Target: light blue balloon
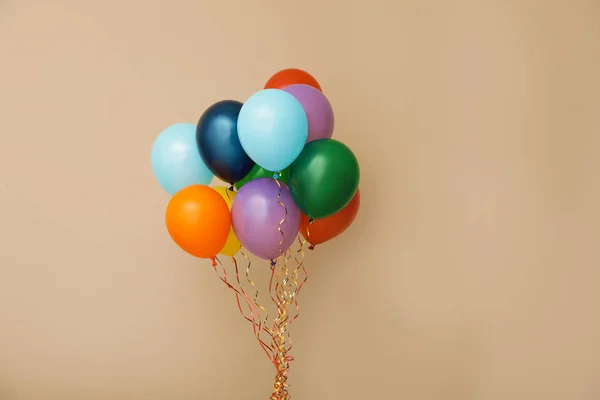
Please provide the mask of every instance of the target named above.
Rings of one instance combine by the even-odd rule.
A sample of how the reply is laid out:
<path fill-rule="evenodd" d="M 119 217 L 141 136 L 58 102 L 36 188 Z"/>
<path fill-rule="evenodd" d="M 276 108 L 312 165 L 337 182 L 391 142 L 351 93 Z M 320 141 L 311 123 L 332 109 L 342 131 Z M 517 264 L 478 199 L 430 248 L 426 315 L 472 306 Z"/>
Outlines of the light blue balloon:
<path fill-rule="evenodd" d="M 306 142 L 308 135 L 308 122 L 306 114 L 300 102 L 292 95 L 284 91 L 276 89 L 265 89 L 254 94 L 245 102 L 239 113 L 237 129 L 240 142 L 244 150 L 251 159 L 261 167 L 269 171 L 280 171 L 289 166 L 300 154 Z"/>
<path fill-rule="evenodd" d="M 151 153 L 151 163 L 154 174 L 159 183 L 169 194 L 173 195 L 185 187 L 195 184 L 208 185 L 212 180 L 214 175 L 207 167 L 201 157 L 196 144 L 196 126 L 188 123 L 180 123 L 171 126 L 162 131 L 154 142 Z"/>

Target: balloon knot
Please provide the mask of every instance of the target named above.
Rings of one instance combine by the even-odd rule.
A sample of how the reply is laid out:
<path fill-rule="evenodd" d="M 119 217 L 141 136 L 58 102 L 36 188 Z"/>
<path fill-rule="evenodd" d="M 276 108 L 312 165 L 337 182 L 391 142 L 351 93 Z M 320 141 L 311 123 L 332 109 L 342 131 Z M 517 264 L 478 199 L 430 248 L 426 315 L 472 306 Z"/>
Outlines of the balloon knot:
<path fill-rule="evenodd" d="M 271 267 L 275 267 L 276 265 L 276 260 L 272 259 L 270 262 Z"/>
<path fill-rule="evenodd" d="M 314 218 L 309 218 L 308 222 L 310 223 L 308 224 L 312 224 L 314 222 Z"/>
<path fill-rule="evenodd" d="M 215 267 L 217 266 L 217 263 L 216 258 L 213 257 L 212 260 L 212 266 Z"/>
<path fill-rule="evenodd" d="M 273 179 L 278 179 L 279 176 L 276 172 L 273 176 Z"/>
<path fill-rule="evenodd" d="M 310 250 L 314 250 L 315 249 L 315 245 L 311 245 L 307 248 Z"/>
<path fill-rule="evenodd" d="M 234 186 L 235 185 L 231 184 L 228 189 L 229 190 L 233 192 L 234 190 Z"/>

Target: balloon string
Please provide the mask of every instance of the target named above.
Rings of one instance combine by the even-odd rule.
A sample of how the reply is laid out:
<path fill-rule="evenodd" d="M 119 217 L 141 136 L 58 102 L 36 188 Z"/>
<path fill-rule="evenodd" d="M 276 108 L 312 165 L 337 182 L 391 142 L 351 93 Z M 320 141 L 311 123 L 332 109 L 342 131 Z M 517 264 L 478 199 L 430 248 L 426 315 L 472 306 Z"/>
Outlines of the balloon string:
<path fill-rule="evenodd" d="M 215 271 L 219 277 L 225 284 L 228 288 L 234 291 L 238 308 L 240 312 L 245 319 L 253 324 L 253 330 L 258 341 L 261 346 L 271 361 L 274 362 L 273 352 L 272 348 L 263 341 L 260 337 L 260 329 L 256 321 L 255 313 L 260 321 L 257 310 L 253 308 L 248 296 L 241 293 L 227 280 L 227 270 L 223 265 L 217 257 L 217 261 L 221 267 L 223 271 L 223 277 L 220 276 L 217 271 L 215 265 Z M 251 316 L 250 318 L 245 315 L 242 309 L 241 301 L 240 300 L 240 296 L 243 296 L 246 300 L 246 304 L 250 311 Z M 236 265 L 236 275 L 240 274 L 237 270 L 237 263 L 233 263 Z"/>
<path fill-rule="evenodd" d="M 299 248 L 296 253 L 295 258 L 294 256 L 297 265 L 295 269 L 292 274 L 292 278 L 294 281 L 296 289 L 292 296 L 294 300 L 294 305 L 296 309 L 296 314 L 290 319 L 290 324 L 294 322 L 298 318 L 299 314 L 298 294 L 308 279 L 308 273 L 306 269 L 304 261 L 305 255 L 304 248 L 310 236 L 310 227 L 314 221 L 311 217 L 307 226 L 307 233 L 305 238 L 301 238 L 301 235 L 298 235 Z M 302 271 L 304 275 L 304 279 L 298 285 L 298 277 L 301 271 Z"/>
<path fill-rule="evenodd" d="M 283 208 L 284 212 L 283 218 L 279 221 L 278 226 L 278 230 L 281 236 L 281 240 L 278 244 L 278 248 L 280 255 L 277 259 L 282 261 L 279 263 L 283 268 L 278 269 L 277 280 L 277 285 L 282 284 L 284 288 L 290 284 L 289 273 L 287 269 L 287 262 L 291 256 L 291 253 L 288 248 L 284 253 L 283 248 L 283 244 L 285 240 L 284 233 L 282 227 L 287 217 L 288 211 L 287 207 L 281 200 L 282 188 L 281 184 L 279 180 L 275 179 L 278 189 L 277 200 L 279 205 Z M 288 292 L 283 289 L 282 295 L 283 295 L 282 299 L 286 299 Z M 277 172 L 274 176 L 280 176 L 282 172 Z M 283 280 L 281 281 L 278 279 L 283 275 Z"/>
<path fill-rule="evenodd" d="M 299 247 L 294 258 L 296 263 L 296 267 L 292 273 L 292 279 L 294 283 L 295 290 L 291 294 L 290 299 L 292 299 L 296 311 L 294 316 L 290 319 L 289 326 L 300 316 L 300 309 L 298 299 L 300 291 L 307 281 L 308 279 L 308 273 L 304 261 L 305 254 L 304 251 L 304 246 L 307 241 L 304 237 L 302 240 L 299 234 L 297 240 L 298 238 Z M 291 351 L 293 346 L 293 341 L 291 335 L 288 334 L 289 346 L 287 349 L 287 353 Z M 299 282 L 299 277 L 301 271 L 305 277 Z"/>
<path fill-rule="evenodd" d="M 253 325 L 253 331 L 259 343 L 273 364 L 275 365 L 275 358 L 273 348 L 265 343 L 260 336 L 261 328 L 259 312 L 254 308 L 253 304 L 248 296 L 240 285 L 241 291 L 234 287 L 227 279 L 227 271 L 219 259 L 215 257 L 212 264 L 216 274 L 226 286 L 234 292 L 238 308 L 242 316 Z M 246 298 L 245 299 L 250 312 L 250 316 L 249 318 L 243 310 L 240 297 Z M 239 272 L 237 266 L 237 262 L 233 256 L 232 258 L 236 271 L 237 280 L 239 283 Z M 223 276 L 220 275 L 216 266 L 219 265 L 223 271 Z M 257 313 L 258 315 L 258 324 L 256 318 Z"/>
<path fill-rule="evenodd" d="M 255 323 L 258 329 L 256 333 L 258 337 L 263 330 L 272 337 L 272 333 L 266 326 L 266 320 L 264 325 L 260 314 L 259 308 L 261 310 L 268 316 L 267 310 L 262 306 L 258 302 L 258 289 L 257 289 L 254 297 L 252 300 L 244 289 L 242 284 L 240 280 L 240 275 L 238 265 L 236 258 L 232 256 L 232 261 L 234 265 L 235 269 L 236 280 L 242 294 L 246 300 L 250 308 L 254 310 L 256 314 L 256 318 Z M 251 263 L 249 257 L 243 252 L 241 252 L 244 257 L 249 261 L 246 268 L 246 278 L 256 289 L 256 286 L 250 278 L 250 267 Z"/>
<path fill-rule="evenodd" d="M 282 189 L 281 184 L 276 178 L 275 181 L 278 187 L 277 200 L 278 204 L 283 208 L 284 214 L 283 218 L 279 221 L 278 226 L 278 230 L 281 236 L 281 240 L 278 244 L 280 256 L 284 256 L 284 252 L 282 248 L 284 241 L 284 233 L 282 229 L 282 225 L 283 225 L 287 217 L 288 211 L 286 206 L 281 200 Z M 276 175 L 280 175 L 279 171 Z"/>
<path fill-rule="evenodd" d="M 281 267 L 279 271 L 278 276 L 277 285 L 283 285 L 282 291 L 284 300 L 287 304 L 291 304 L 292 300 L 294 284 L 290 271 L 288 267 L 288 263 L 292 255 L 291 249 L 287 249 L 284 255 L 280 256 L 281 262 Z"/>
<path fill-rule="evenodd" d="M 262 328 L 272 339 L 273 335 L 272 330 L 268 327 L 269 317 L 268 311 L 264 306 L 259 303 L 259 290 L 257 286 L 254 281 L 250 277 L 251 265 L 252 265 L 250 257 L 242 250 L 240 252 L 247 262 L 246 267 L 245 273 L 246 281 L 252 286 L 254 291 L 254 295 L 252 299 L 253 303 L 256 307 L 259 314 L 262 310 L 264 317 L 261 321 Z"/>
<path fill-rule="evenodd" d="M 281 269 L 284 269 L 285 256 L 281 256 L 276 260 L 271 260 L 271 269 L 272 271 L 269 286 L 271 292 L 271 296 L 277 307 L 277 316 L 274 322 L 273 327 L 274 335 L 272 343 L 275 353 L 275 360 L 276 374 L 274 386 L 274 390 L 270 398 L 272 400 L 289 400 L 287 378 L 289 365 L 293 358 L 287 355 L 286 336 L 288 332 L 288 324 L 287 303 L 285 300 L 285 285 L 278 282 L 274 284 Z"/>
<path fill-rule="evenodd" d="M 294 305 L 296 309 L 296 313 L 292 319 L 291 318 L 290 324 L 294 322 L 299 316 L 300 312 L 298 301 L 298 296 L 300 291 L 308 280 L 308 273 L 305 266 L 305 256 L 304 247 L 307 241 L 306 238 L 301 239 L 299 234 L 298 238 L 299 248 L 296 253 L 295 260 L 297 265 L 292 275 L 297 285 L 297 288 L 293 296 L 294 300 Z M 298 277 L 301 271 L 302 271 L 304 275 L 304 279 L 298 284 Z"/>

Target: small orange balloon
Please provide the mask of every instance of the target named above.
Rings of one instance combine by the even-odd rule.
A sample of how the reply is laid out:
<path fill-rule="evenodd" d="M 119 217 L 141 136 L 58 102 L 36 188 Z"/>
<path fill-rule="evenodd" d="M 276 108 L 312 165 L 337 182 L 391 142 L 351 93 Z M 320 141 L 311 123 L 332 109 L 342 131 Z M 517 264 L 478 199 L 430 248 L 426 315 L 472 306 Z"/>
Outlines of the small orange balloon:
<path fill-rule="evenodd" d="M 170 236 L 179 247 L 191 255 L 201 258 L 213 258 L 221 251 L 227 240 L 231 225 L 231 215 L 226 202 L 216 190 L 204 185 L 192 185 L 180 190 L 171 199 L 166 210 L 166 225 Z"/>
<path fill-rule="evenodd" d="M 291 68 L 293 69 L 285 69 L 278 72 L 269 79 L 264 88 L 267 89 L 283 89 L 286 87 L 296 84 L 305 84 L 316 88 L 320 91 L 323 91 L 317 80 L 310 74 L 304 70 Z"/>
<path fill-rule="evenodd" d="M 300 230 L 303 237 L 312 245 L 316 245 L 324 243 L 338 236 L 346 230 L 354 222 L 360 206 L 360 192 L 358 189 L 356 194 L 347 206 L 335 214 L 325 218 L 316 220 L 309 226 L 309 219 L 306 215 L 302 215 Z"/>

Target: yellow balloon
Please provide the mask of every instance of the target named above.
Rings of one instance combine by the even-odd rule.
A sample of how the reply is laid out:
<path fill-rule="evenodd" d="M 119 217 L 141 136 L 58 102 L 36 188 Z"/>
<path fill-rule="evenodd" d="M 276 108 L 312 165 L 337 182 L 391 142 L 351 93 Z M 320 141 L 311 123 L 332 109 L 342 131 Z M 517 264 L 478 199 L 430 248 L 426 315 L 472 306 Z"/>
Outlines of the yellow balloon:
<path fill-rule="evenodd" d="M 231 227 L 226 244 L 220 252 L 220 254 L 230 257 L 234 256 L 241 248 L 242 246 L 240 242 L 236 236 L 234 232 L 233 227 Z M 236 194 L 235 192 L 230 190 L 226 187 L 221 186 L 212 188 L 220 194 L 227 204 L 230 210 L 232 206 L 233 200 Z"/>

